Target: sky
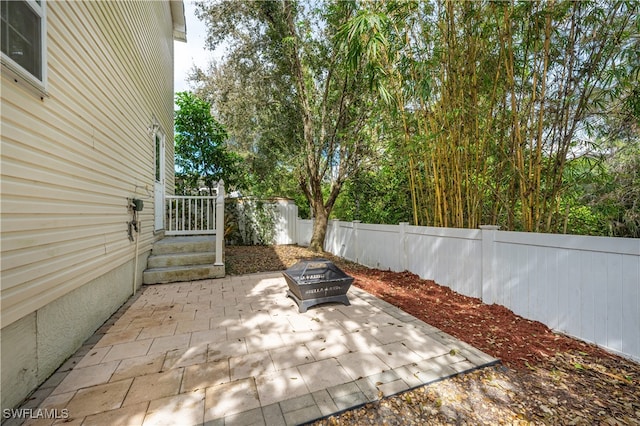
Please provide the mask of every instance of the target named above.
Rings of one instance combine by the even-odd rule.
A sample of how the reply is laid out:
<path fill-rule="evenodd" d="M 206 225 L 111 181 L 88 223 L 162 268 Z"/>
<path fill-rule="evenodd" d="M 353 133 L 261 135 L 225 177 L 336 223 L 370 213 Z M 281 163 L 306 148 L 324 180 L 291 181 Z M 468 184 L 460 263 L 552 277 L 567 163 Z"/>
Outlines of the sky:
<path fill-rule="evenodd" d="M 189 89 L 186 79 L 188 73 L 194 64 L 202 68 L 206 68 L 212 57 L 221 57 L 219 52 L 213 52 L 205 50 L 206 26 L 195 15 L 195 8 L 193 0 L 184 0 L 185 14 L 187 33 L 187 43 L 174 41 L 174 92 L 184 91 Z"/>

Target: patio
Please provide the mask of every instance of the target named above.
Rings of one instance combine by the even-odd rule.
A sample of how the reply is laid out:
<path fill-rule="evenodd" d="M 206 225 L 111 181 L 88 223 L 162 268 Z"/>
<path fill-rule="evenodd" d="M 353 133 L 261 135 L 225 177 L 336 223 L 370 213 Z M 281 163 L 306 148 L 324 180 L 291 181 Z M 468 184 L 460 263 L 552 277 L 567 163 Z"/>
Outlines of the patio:
<path fill-rule="evenodd" d="M 285 296 L 287 286 L 281 273 L 264 273 L 145 287 L 97 331 L 95 335 L 44 384 L 24 407 L 55 414 L 68 413 L 70 424 L 124 424 L 128 425 L 179 424 L 189 425 L 202 424 L 300 424 L 457 374 L 494 364 L 497 360 L 354 286 L 348 291 L 351 306 L 331 304 L 314 307 L 302 315 L 293 301 Z M 54 419 L 26 419 L 26 425 L 52 424 Z"/>

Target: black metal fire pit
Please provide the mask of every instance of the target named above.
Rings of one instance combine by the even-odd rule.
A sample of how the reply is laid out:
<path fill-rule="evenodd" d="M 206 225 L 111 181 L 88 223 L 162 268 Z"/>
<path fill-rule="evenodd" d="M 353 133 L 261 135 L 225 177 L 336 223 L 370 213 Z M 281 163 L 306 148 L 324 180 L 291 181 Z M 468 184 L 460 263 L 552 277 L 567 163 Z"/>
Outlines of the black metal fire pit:
<path fill-rule="evenodd" d="M 302 260 L 283 272 L 284 276 L 289 288 L 287 292 L 287 296 L 292 298 L 299 307 L 299 312 L 304 313 L 310 307 L 321 303 L 336 302 L 351 305 L 346 294 L 352 283 L 354 278 L 346 274 L 332 262 L 326 259 L 319 258 L 310 260 Z"/>

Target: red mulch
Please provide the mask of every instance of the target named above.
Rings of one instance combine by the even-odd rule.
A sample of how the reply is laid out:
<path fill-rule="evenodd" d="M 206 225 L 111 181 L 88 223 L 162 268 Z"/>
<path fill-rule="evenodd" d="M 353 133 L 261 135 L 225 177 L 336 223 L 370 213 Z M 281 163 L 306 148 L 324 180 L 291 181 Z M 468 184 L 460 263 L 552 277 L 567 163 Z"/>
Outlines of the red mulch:
<path fill-rule="evenodd" d="M 421 279 L 415 274 L 408 272 L 400 273 L 370 269 L 358 268 L 347 271 L 356 278 L 355 285 L 381 298 L 420 319 L 464 341 L 497 358 L 510 367 L 520 368 L 533 366 L 558 352 L 576 350 L 601 357 L 612 357 L 609 353 L 599 348 L 554 332 L 542 323 L 522 318 L 503 306 L 494 304 L 490 305 L 484 304 L 480 299 L 464 296 L 453 291 L 430 280 Z"/>

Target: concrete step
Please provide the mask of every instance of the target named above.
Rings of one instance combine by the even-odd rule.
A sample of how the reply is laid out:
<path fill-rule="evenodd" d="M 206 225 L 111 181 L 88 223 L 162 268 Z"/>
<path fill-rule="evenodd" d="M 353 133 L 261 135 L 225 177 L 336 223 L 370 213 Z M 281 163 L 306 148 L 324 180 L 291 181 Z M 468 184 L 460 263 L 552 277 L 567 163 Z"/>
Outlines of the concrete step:
<path fill-rule="evenodd" d="M 161 254 L 159 255 L 153 254 L 148 258 L 147 265 L 149 269 L 175 266 L 198 265 L 202 265 L 210 263 L 215 260 L 215 252 L 195 252 L 191 253 L 177 253 Z"/>
<path fill-rule="evenodd" d="M 152 251 L 152 255 L 158 255 L 174 253 L 214 252 L 215 252 L 215 236 L 178 236 L 176 237 L 167 237 L 161 240 L 155 242 Z"/>
<path fill-rule="evenodd" d="M 203 265 L 193 265 L 152 268 L 145 270 L 143 274 L 143 284 L 157 284 L 217 278 L 225 277 L 225 269 L 224 265 L 205 264 Z"/>
<path fill-rule="evenodd" d="M 175 237 L 167 237 L 154 243 L 151 254 L 148 259 L 147 268 L 143 274 L 143 284 L 156 284 L 198 280 L 225 277 L 225 265 L 215 265 L 215 236 L 177 236 Z"/>

